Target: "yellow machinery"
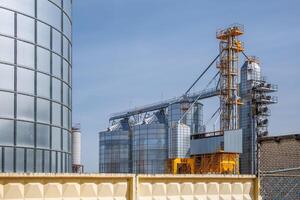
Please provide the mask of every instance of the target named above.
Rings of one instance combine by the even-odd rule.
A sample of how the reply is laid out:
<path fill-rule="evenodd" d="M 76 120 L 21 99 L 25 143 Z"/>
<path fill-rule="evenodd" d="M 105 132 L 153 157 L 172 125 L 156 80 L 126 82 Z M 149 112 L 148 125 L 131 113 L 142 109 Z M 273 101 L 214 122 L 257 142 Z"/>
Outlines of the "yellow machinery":
<path fill-rule="evenodd" d="M 195 172 L 195 159 L 191 158 L 175 158 L 173 159 L 168 159 L 166 162 L 166 173 L 177 174 L 194 174 Z"/>
<path fill-rule="evenodd" d="M 216 152 L 218 153 L 207 154 L 196 156 L 194 156 L 195 162 L 195 173 L 204 174 L 210 173 L 217 174 L 239 174 L 239 155 L 238 153 L 234 153 Z"/>
<path fill-rule="evenodd" d="M 239 153 L 234 153 L 216 152 L 218 153 L 207 154 L 191 157 L 193 158 L 182 158 L 168 159 L 166 162 L 166 173 L 177 174 L 239 174 Z"/>

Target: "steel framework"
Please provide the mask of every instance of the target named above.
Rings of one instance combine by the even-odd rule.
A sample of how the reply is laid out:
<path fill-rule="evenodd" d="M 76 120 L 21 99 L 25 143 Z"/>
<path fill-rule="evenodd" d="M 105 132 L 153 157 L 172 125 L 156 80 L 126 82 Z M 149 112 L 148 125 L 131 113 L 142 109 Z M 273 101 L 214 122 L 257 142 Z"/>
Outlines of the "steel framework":
<path fill-rule="evenodd" d="M 238 106 L 240 103 L 240 99 L 238 95 L 238 73 L 239 53 L 243 51 L 243 44 L 238 40 L 238 36 L 242 35 L 244 32 L 243 25 L 233 25 L 228 28 L 218 31 L 217 30 L 216 38 L 220 40 L 220 59 L 216 66 L 220 72 L 220 105 L 221 115 L 220 126 L 220 130 L 229 130 L 238 129 Z"/>

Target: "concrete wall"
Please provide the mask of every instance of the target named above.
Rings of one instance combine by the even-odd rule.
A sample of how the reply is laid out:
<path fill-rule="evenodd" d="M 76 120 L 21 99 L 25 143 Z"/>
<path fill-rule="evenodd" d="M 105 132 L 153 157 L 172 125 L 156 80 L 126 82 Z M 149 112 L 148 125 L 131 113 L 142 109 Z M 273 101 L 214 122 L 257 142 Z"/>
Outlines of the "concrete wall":
<path fill-rule="evenodd" d="M 73 200 L 78 199 L 82 200 L 86 199 L 90 200 L 94 199 L 103 200 L 168 200 L 174 199 L 191 200 L 198 200 L 202 199 L 209 200 L 258 200 L 258 180 L 253 176 L 227 176 L 179 175 L 175 176 L 167 175 L 159 175 L 155 176 L 147 175 L 137 176 L 128 174 L 108 174 L 104 175 L 100 174 L 84 174 L 80 175 L 64 174 L 0 174 L 0 200 L 38 199 L 53 200 L 62 199 Z"/>

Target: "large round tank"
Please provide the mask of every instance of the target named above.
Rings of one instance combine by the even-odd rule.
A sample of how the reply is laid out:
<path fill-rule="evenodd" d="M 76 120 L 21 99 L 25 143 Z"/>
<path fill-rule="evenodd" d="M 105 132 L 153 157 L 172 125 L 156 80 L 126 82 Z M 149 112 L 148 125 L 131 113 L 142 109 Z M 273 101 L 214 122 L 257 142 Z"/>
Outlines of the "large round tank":
<path fill-rule="evenodd" d="M 71 80 L 72 68 L 71 55 L 72 50 L 71 23 L 72 17 L 71 12 L 72 0 L 0 0 L 0 124 L 0 171 L 5 172 L 71 172 L 71 166 L 71 111 L 72 85 Z"/>
<path fill-rule="evenodd" d="M 99 135 L 99 142 L 100 146 L 99 153 L 99 172 L 102 173 L 130 173 L 130 162 L 129 147 L 130 145 L 129 134 L 128 130 L 124 130 L 121 129 L 117 130 L 100 132 Z"/>
<path fill-rule="evenodd" d="M 158 174 L 165 172 L 165 162 L 168 158 L 167 147 L 167 138 L 168 132 L 165 124 L 159 123 L 152 123 L 150 124 L 137 125 L 132 128 L 132 139 L 133 143 L 132 147 L 133 157 L 133 173 Z"/>

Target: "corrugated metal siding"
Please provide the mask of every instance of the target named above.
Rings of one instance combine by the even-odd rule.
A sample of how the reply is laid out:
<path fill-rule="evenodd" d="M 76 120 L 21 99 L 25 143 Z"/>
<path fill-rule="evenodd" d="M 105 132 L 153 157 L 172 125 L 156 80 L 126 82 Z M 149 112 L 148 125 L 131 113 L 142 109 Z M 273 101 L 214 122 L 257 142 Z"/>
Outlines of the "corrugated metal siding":
<path fill-rule="evenodd" d="M 191 153 L 192 155 L 203 154 L 213 153 L 218 151 L 221 150 L 221 146 L 223 141 L 224 141 L 224 137 L 222 136 L 215 136 L 217 137 L 212 137 L 199 139 L 191 140 Z"/>
<path fill-rule="evenodd" d="M 235 130 L 225 131 L 224 134 L 224 150 L 225 152 L 238 153 L 242 153 L 242 129 L 237 129 L 239 130 Z"/>
<path fill-rule="evenodd" d="M 220 150 L 224 150 L 224 152 L 235 153 L 242 153 L 242 131 L 240 128 L 239 130 L 235 130 L 225 131 L 223 136 L 217 136 L 205 138 L 191 140 L 191 155 L 204 154 L 214 153 L 220 151 Z"/>

